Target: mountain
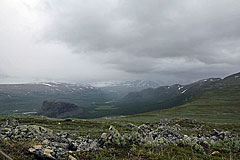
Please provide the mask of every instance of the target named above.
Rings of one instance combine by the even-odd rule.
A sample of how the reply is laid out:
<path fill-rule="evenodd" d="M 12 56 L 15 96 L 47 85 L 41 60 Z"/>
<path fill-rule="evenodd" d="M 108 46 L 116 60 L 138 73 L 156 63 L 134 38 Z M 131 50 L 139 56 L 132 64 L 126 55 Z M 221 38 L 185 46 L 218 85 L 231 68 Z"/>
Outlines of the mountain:
<path fill-rule="evenodd" d="M 111 103 L 101 103 L 90 112 L 96 112 L 100 109 L 106 115 L 132 114 L 152 109 L 159 109 L 155 111 L 125 116 L 104 117 L 90 120 L 72 119 L 61 119 L 33 116 L 0 116 L 0 159 L 77 159 L 95 159 L 99 157 L 103 159 L 167 159 L 188 159 L 192 157 L 199 159 L 229 159 L 229 157 L 234 157 L 231 159 L 240 159 L 239 145 L 240 139 L 239 135 L 240 131 L 240 72 L 223 78 L 211 78 L 202 80 L 186 85 L 179 84 L 151 89 L 146 89 L 139 92 L 130 93 L 120 101 L 133 104 L 129 106 L 118 106 Z M 86 111 L 81 106 L 71 103 L 55 100 L 46 100 L 41 109 L 44 115 L 62 118 L 80 114 Z M 146 107 L 141 106 L 141 103 L 145 103 Z M 161 155 L 159 150 L 157 147 L 161 149 Z M 138 102 L 138 105 L 132 105 Z M 150 105 L 149 102 L 154 103 Z"/>
<path fill-rule="evenodd" d="M 74 84 L 61 83 L 45 82 L 40 83 L 28 84 L 0 84 L 0 114 L 20 114 L 18 113 L 26 114 L 30 113 L 35 112 L 42 106 L 42 102 L 47 99 L 55 99 L 73 103 L 80 105 L 86 108 L 91 108 L 93 103 L 103 103 L 109 100 L 105 94 L 100 89 L 90 86 L 86 86 Z"/>
<path fill-rule="evenodd" d="M 126 117 L 128 121 L 149 122 L 155 121 L 156 123 L 159 119 L 170 118 L 187 118 L 194 119 L 202 121 L 208 121 L 222 123 L 239 123 L 240 111 L 240 73 L 237 73 L 220 80 L 212 85 L 211 87 L 200 94 L 191 100 L 179 106 L 179 105 L 165 109 L 161 109 L 161 106 L 159 106 L 158 110 L 153 111 L 130 116 Z M 122 117 L 121 120 L 125 120 Z"/>
<path fill-rule="evenodd" d="M 138 91 L 145 88 L 152 87 L 156 87 L 158 84 L 150 81 L 142 81 L 133 81 L 117 82 L 101 85 L 101 87 L 97 85 L 93 86 L 89 85 L 70 84 L 66 83 L 50 82 L 32 83 L 26 84 L 0 84 L 0 114 L 32 114 L 38 112 L 42 105 L 42 102 L 48 99 L 53 99 L 66 102 L 73 103 L 82 107 L 85 113 L 79 114 L 79 118 L 91 118 L 105 116 L 111 114 L 115 114 L 116 108 L 112 107 L 104 107 L 115 101 L 124 95 L 131 91 Z M 109 108 L 113 109 L 111 112 Z"/>
<path fill-rule="evenodd" d="M 240 85 L 240 72 L 226 77 L 221 81 L 222 83 L 222 85 L 229 86 L 235 86 L 233 85 L 238 86 Z"/>
<path fill-rule="evenodd" d="M 49 117 L 60 118 L 77 117 L 81 114 L 83 113 L 83 108 L 80 107 L 75 104 L 65 102 L 61 101 L 53 100 L 45 100 L 43 103 L 41 108 L 39 112 L 37 113 L 40 115 L 48 116 Z"/>
<path fill-rule="evenodd" d="M 232 94 L 236 93 L 240 93 L 240 72 L 226 77 L 224 79 L 218 78 L 211 78 L 198 81 L 191 84 L 185 85 L 176 84 L 171 86 L 164 86 L 152 89 L 146 89 L 139 92 L 134 92 L 130 93 L 119 101 L 116 105 L 119 108 L 121 108 L 121 114 L 129 113 L 128 114 L 147 112 L 160 109 L 164 109 L 182 105 L 188 103 L 197 99 L 202 95 L 208 92 L 219 92 L 222 90 L 229 90 L 234 93 L 227 93 L 229 94 L 228 98 Z"/>
<path fill-rule="evenodd" d="M 127 81 L 109 81 L 103 82 L 91 83 L 90 85 L 101 89 L 107 93 L 109 93 L 112 97 L 112 98 L 116 100 L 117 99 L 121 98 L 125 96 L 130 92 L 134 92 L 144 90 L 142 89 L 152 88 L 156 88 L 160 86 L 161 84 L 158 82 L 149 81 L 145 80 L 129 80 Z"/>
<path fill-rule="evenodd" d="M 150 81 L 132 81 L 105 83 L 101 85 L 100 84 L 92 86 L 72 84 L 62 83 L 54 83 L 50 82 L 46 83 L 24 84 L 10 84 L 0 85 L 0 114 L 29 114 L 38 112 L 42 105 L 43 101 L 50 99 L 54 99 L 60 101 L 76 104 L 84 111 L 76 117 L 81 118 L 93 118 L 117 115 L 128 115 L 175 107 L 195 103 L 205 103 L 211 106 L 218 104 L 221 105 L 218 102 L 224 103 L 224 106 L 238 104 L 238 102 L 240 91 L 240 72 L 226 77 L 222 79 L 220 78 L 211 78 L 202 80 L 186 85 L 177 84 L 169 86 L 164 86 L 156 87 L 159 85 Z M 133 90 L 135 92 L 126 93 Z M 142 91 L 141 88 L 145 88 Z"/>

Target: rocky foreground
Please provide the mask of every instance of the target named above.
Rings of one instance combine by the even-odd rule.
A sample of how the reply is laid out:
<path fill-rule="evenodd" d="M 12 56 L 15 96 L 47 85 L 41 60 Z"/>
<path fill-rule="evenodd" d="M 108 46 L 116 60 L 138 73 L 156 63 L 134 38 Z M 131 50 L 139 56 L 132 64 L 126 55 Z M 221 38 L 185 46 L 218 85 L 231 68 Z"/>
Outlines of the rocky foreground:
<path fill-rule="evenodd" d="M 20 125 L 16 119 L 6 119 L 5 122 L 1 125 L 0 132 L 0 140 L 17 142 L 24 141 L 32 142 L 32 146 L 28 148 L 28 153 L 38 159 L 69 159 L 74 160 L 79 158 L 72 153 L 80 151 L 83 152 L 94 152 L 108 148 L 117 147 L 123 148 L 127 146 L 133 150 L 140 146 L 147 146 L 162 147 L 170 145 L 174 145 L 182 147 L 191 147 L 192 150 L 200 154 L 206 154 L 216 156 L 221 155 L 221 151 L 213 150 L 214 146 L 224 147 L 237 154 L 240 154 L 240 134 L 233 134 L 228 131 L 219 131 L 214 129 L 209 132 L 203 133 L 201 128 L 204 127 L 194 121 L 187 119 L 181 120 L 181 123 L 193 124 L 194 128 L 191 131 L 195 134 L 188 135 L 184 132 L 186 128 L 178 124 L 179 119 L 169 120 L 163 120 L 158 123 L 152 124 L 143 124 L 138 126 L 130 123 L 124 125 L 123 127 L 127 128 L 128 132 L 120 132 L 113 126 L 109 126 L 109 131 L 96 138 L 88 136 L 83 137 L 77 132 L 70 132 L 56 131 L 43 127 L 35 125 Z M 170 125 L 173 121 L 175 125 Z"/>

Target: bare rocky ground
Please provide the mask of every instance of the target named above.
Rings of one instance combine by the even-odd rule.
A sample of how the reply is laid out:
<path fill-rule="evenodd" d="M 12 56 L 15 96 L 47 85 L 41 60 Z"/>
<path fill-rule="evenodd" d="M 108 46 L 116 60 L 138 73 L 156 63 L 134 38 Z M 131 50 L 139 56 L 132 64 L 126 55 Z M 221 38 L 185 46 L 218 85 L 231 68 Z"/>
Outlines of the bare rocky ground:
<path fill-rule="evenodd" d="M 112 124 L 106 133 L 103 133 L 99 136 L 83 136 L 77 131 L 68 132 L 62 131 L 57 131 L 37 125 L 20 125 L 16 119 L 5 119 L 0 128 L 0 138 L 2 142 L 8 141 L 12 143 L 25 142 L 29 142 L 25 152 L 22 154 L 25 154 L 33 159 L 79 159 L 85 155 L 85 157 L 90 156 L 88 154 L 93 154 L 111 149 L 124 149 L 132 159 L 136 158 L 133 155 L 142 148 L 163 149 L 172 146 L 184 149 L 185 148 L 189 149 L 194 153 L 202 155 L 206 157 L 224 158 L 225 155 L 227 160 L 229 158 L 235 159 L 240 158 L 240 133 L 232 133 L 229 131 L 222 131 L 215 129 L 203 132 L 204 125 L 195 121 L 188 119 L 182 119 L 162 120 L 157 123 L 151 124 L 143 124 L 137 125 L 130 123 L 122 124 L 122 127 L 126 129 L 120 133 Z M 157 159 L 157 157 L 146 157 L 142 156 L 143 159 Z M 123 159 L 128 158 L 124 155 L 115 159 Z M 187 124 L 192 127 L 188 128 L 182 124 Z"/>

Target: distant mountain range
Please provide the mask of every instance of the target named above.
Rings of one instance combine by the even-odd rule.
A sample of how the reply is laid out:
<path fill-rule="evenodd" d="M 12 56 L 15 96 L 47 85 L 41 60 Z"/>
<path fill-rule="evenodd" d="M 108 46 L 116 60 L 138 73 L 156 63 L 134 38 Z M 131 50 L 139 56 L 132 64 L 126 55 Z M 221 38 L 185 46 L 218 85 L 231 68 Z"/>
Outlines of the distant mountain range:
<path fill-rule="evenodd" d="M 125 96 L 130 92 L 134 92 L 144 90 L 142 89 L 152 88 L 156 88 L 162 85 L 158 82 L 151 81 L 145 80 L 129 80 L 127 81 L 107 81 L 103 82 L 91 83 L 90 85 L 101 89 L 106 92 L 111 93 L 114 99 L 119 99 Z"/>
<path fill-rule="evenodd" d="M 140 88 L 138 89 L 145 88 L 155 88 L 159 86 L 160 84 L 156 82 L 152 81 L 144 80 L 130 80 L 126 81 L 108 81 L 93 83 L 90 84 L 95 87 L 101 87 L 99 88 L 106 87 L 119 87 L 136 88 Z"/>
<path fill-rule="evenodd" d="M 55 99 L 75 103 L 85 108 L 91 107 L 93 102 L 103 103 L 110 100 L 106 96 L 102 91 L 103 90 L 90 86 L 86 86 L 74 84 L 60 83 L 55 83 L 51 82 L 47 83 L 43 82 L 42 83 L 24 84 L 0 84 L 0 114 L 15 114 L 22 113 L 35 112 L 42 106 L 42 102 L 47 99 Z"/>
<path fill-rule="evenodd" d="M 89 85 L 83 85 L 51 82 L 47 82 L 27 84 L 0 84 L 0 114 L 29 114 L 38 112 L 42 106 L 43 101 L 51 99 L 63 102 L 76 104 L 81 111 L 79 114 L 74 114 L 74 117 L 81 118 L 93 118 L 105 116 L 120 115 L 127 115 L 169 108 L 178 106 L 192 102 L 198 99 L 203 95 L 209 95 L 215 97 L 221 97 L 220 101 L 224 98 L 220 96 L 225 94 L 225 99 L 231 99 L 231 103 L 235 101 L 235 97 L 239 97 L 240 89 L 240 73 L 237 73 L 222 79 L 220 78 L 211 78 L 202 80 L 186 85 L 177 84 L 169 86 L 162 86 L 158 83 L 150 81 L 139 80 L 129 81 L 102 82 Z M 71 117 L 70 113 L 66 114 Z M 228 101 L 226 101 L 227 106 Z"/>
<path fill-rule="evenodd" d="M 134 81 L 122 81 L 107 83 L 102 83 L 100 86 L 100 83 L 80 85 L 81 84 L 74 84 L 54 82 L 28 83 L 30 84 L 0 84 L 0 114 L 31 114 L 37 112 L 41 108 L 43 100 L 53 99 L 67 102 L 74 103 L 83 108 L 84 108 L 84 112 L 81 116 L 85 118 L 90 116 L 93 117 L 100 115 L 93 109 L 103 104 L 107 104 L 110 102 L 116 101 L 125 96 L 130 92 L 139 91 L 146 88 L 153 87 L 157 87 L 159 84 L 149 81 L 138 80 Z M 103 112 L 102 110 L 97 112 Z"/>

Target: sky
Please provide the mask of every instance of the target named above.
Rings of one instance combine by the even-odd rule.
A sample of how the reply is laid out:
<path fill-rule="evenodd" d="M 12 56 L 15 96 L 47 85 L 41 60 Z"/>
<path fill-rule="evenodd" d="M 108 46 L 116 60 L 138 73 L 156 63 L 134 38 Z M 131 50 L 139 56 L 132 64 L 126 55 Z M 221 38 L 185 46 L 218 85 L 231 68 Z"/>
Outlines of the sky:
<path fill-rule="evenodd" d="M 149 0 L 0 0 L 0 83 L 20 83 L 46 81 L 56 81 L 77 83 L 118 80 L 131 80 L 140 79 L 160 81 L 167 83 L 188 83 L 210 77 L 222 77 L 240 71 L 240 0 L 234 0 Z"/>

